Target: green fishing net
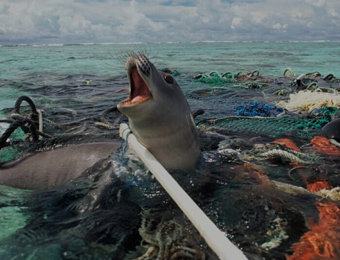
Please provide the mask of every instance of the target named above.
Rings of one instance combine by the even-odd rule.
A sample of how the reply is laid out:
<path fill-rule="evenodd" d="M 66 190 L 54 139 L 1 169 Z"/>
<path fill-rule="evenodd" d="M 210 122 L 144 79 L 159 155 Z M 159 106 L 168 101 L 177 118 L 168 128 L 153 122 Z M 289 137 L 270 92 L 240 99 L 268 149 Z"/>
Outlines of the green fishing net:
<path fill-rule="evenodd" d="M 305 119 L 282 117 L 271 117 L 267 118 L 263 117 L 254 117 L 234 116 L 222 118 L 214 119 L 207 119 L 203 120 L 198 123 L 199 126 L 224 128 L 223 129 L 229 132 L 236 133 L 244 133 L 249 134 L 266 136 L 270 137 L 275 138 L 282 135 L 296 135 L 301 138 L 309 140 L 313 138 L 319 129 L 328 122 L 326 119 Z"/>
<path fill-rule="evenodd" d="M 203 73 L 196 76 L 195 79 L 199 81 L 200 82 L 211 85 L 223 85 L 227 83 L 231 83 L 235 82 L 232 80 L 237 77 L 241 73 L 234 74 L 231 72 L 227 72 L 222 74 L 215 71 L 213 71 L 209 73 Z"/>
<path fill-rule="evenodd" d="M 4 148 L 0 150 L 0 162 L 2 163 L 11 161 L 15 159 L 19 154 L 20 156 L 20 149 L 15 145 L 10 145 L 12 146 L 4 147 Z M 13 132 L 13 133 L 10 138 L 10 141 L 14 141 L 23 140 L 25 139 L 25 134 L 20 127 Z"/>

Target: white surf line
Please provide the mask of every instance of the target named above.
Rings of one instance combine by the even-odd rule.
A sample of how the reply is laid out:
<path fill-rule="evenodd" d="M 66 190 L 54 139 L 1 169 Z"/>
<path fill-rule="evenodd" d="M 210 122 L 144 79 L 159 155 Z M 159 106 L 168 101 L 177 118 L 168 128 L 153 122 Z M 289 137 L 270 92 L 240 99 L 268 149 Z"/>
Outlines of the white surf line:
<path fill-rule="evenodd" d="M 210 247 L 217 255 L 222 260 L 247 260 L 247 259 L 243 252 L 232 243 L 216 226 L 195 203 L 191 198 L 180 186 L 150 152 L 150 151 L 137 141 L 136 137 L 131 132 L 127 124 L 120 124 L 120 129 L 119 131 L 120 135 L 137 154 L 153 174 L 158 181 L 181 209 L 199 232 Z"/>

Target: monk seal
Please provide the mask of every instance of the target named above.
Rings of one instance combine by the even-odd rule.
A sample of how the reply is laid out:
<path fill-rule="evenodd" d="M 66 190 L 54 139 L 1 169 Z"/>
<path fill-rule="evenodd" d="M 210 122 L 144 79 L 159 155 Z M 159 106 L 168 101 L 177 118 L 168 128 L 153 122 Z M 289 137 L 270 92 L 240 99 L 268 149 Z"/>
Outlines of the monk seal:
<path fill-rule="evenodd" d="M 129 97 L 117 105 L 118 109 L 129 118 L 130 126 L 138 141 L 148 148 L 165 168 L 170 169 L 193 170 L 199 158 L 200 152 L 197 130 L 187 101 L 180 87 L 171 75 L 157 70 L 155 66 L 143 55 L 131 55 L 128 59 L 126 67 L 130 89 Z M 74 145 L 37 153 L 17 161 L 0 165 L 0 184 L 25 189 L 44 189 L 57 186 L 76 178 L 100 160 L 106 158 L 120 147 L 120 143 L 116 142 L 109 143 L 91 143 Z"/>
<path fill-rule="evenodd" d="M 120 147 L 120 142 L 99 142 L 97 143 L 89 143 L 66 146 L 52 150 L 39 152 L 21 159 L 17 161 L 6 163 L 0 166 L 0 184 L 17 188 L 35 190 L 40 190 L 55 187 L 67 182 L 80 176 L 85 171 L 99 161 L 108 157 Z"/>
<path fill-rule="evenodd" d="M 200 155 L 200 150 L 197 131 L 192 114 L 187 101 L 180 87 L 174 78 L 170 74 L 159 71 L 147 58 L 145 55 L 138 55 L 134 54 L 129 57 L 126 64 L 126 68 L 129 85 L 129 94 L 128 98 L 118 104 L 117 107 L 121 113 L 127 116 L 129 120 L 130 127 L 139 142 L 145 146 L 166 169 L 194 170 Z"/>

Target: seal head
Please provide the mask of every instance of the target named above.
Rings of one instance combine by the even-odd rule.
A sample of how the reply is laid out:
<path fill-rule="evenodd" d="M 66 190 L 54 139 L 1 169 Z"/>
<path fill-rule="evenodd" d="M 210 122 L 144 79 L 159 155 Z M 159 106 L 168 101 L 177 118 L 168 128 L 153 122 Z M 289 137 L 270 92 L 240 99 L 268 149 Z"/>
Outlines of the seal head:
<path fill-rule="evenodd" d="M 117 105 L 118 109 L 129 118 L 130 127 L 135 135 L 138 141 L 144 145 L 157 159 L 165 168 L 170 169 L 193 170 L 197 163 L 200 153 L 197 130 L 187 101 L 181 89 L 174 78 L 170 74 L 159 71 L 144 55 L 132 55 L 127 59 L 126 68 L 130 89 L 128 98 Z"/>

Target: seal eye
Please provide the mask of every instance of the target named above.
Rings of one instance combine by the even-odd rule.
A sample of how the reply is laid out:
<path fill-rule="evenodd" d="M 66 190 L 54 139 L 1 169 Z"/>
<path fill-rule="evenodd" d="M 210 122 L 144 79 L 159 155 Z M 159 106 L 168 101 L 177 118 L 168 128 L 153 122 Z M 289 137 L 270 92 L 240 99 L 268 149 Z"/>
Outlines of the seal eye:
<path fill-rule="evenodd" d="M 169 74 L 164 74 L 164 79 L 167 83 L 172 84 L 174 83 L 174 81 L 173 77 Z"/>

